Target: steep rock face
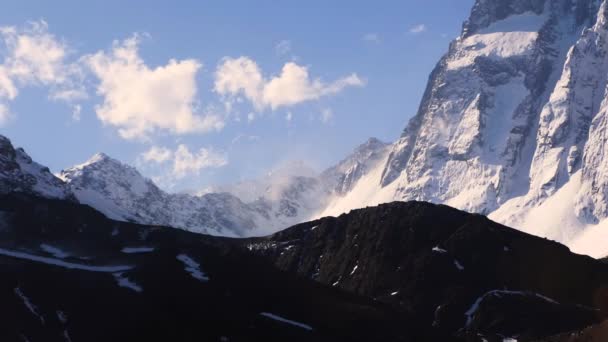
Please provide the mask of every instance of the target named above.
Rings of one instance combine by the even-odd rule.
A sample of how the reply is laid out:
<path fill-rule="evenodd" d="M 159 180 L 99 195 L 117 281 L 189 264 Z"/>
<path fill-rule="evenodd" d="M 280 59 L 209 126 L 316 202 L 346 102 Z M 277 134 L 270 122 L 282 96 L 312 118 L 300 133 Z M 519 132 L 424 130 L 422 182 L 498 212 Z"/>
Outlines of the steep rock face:
<path fill-rule="evenodd" d="M 357 210 L 336 218 L 330 217 L 292 227 L 268 237 L 243 240 L 243 244 L 252 251 L 268 258 L 280 268 L 320 282 L 397 306 L 415 315 L 420 326 L 437 332 L 441 336 L 459 336 L 469 341 L 500 341 L 508 337 L 516 337 L 520 342 L 584 327 L 599 320 L 599 308 L 605 316 L 608 302 L 602 297 L 608 284 L 608 265 L 588 257 L 571 253 L 565 246 L 500 225 L 480 215 L 473 215 L 445 206 L 419 202 L 393 203 Z"/>
<path fill-rule="evenodd" d="M 364 297 L 351 294 L 276 270 L 272 265 L 240 248 L 226 244 L 227 240 L 164 227 L 152 227 L 110 220 L 89 207 L 70 201 L 45 199 L 20 193 L 0 195 L 0 300 L 3 304 L 0 308 L 0 340 L 7 341 L 318 341 L 420 341 L 426 339 L 415 335 L 416 328 L 408 317 L 398 310 Z"/>
<path fill-rule="evenodd" d="M 196 232 L 230 236 L 250 235 L 264 223 L 262 216 L 237 198 L 227 193 L 212 193 L 199 196 L 192 196 L 184 194 L 169 194 L 161 190 L 150 180 L 142 176 L 136 169 L 102 154 L 97 154 L 83 164 L 62 171 L 60 176 L 70 188 L 80 203 L 86 204 L 100 211 L 110 218 L 119 220 L 137 222 L 143 224 L 171 226 Z"/>
<path fill-rule="evenodd" d="M 9 139 L 0 135 L 0 194 L 8 193 L 13 191 L 31 193 L 45 197 L 62 199 L 73 198 L 68 188 L 63 183 L 63 182 L 52 174 L 49 169 L 38 164 L 31 159 L 23 149 L 19 148 L 15 149 Z"/>
<path fill-rule="evenodd" d="M 409 124 L 399 141 L 395 143 L 382 175 L 381 183 L 384 187 L 395 181 L 399 183 L 396 198 L 430 200 L 447 203 L 474 212 L 489 213 L 514 195 L 525 193 L 529 167 L 530 154 L 535 144 L 535 127 L 549 90 L 553 89 L 569 45 L 583 25 L 593 18 L 590 10 L 584 20 L 577 18 L 576 6 L 583 6 L 583 2 L 557 1 L 478 1 L 460 37 L 451 44 L 449 52 L 439 63 L 432 75 L 417 116 Z"/>
<path fill-rule="evenodd" d="M 359 179 L 365 175 L 382 161 L 386 154 L 390 145 L 381 141 L 376 138 L 370 138 L 363 144 L 357 147 L 352 154 L 334 166 L 324 171 L 320 176 L 324 183 L 334 187 L 334 192 L 338 195 L 344 195 L 353 189 Z"/>
<path fill-rule="evenodd" d="M 608 126 L 607 114 L 608 54 L 608 2 L 604 0 L 558 0 L 554 1 L 520 0 L 477 0 L 460 36 L 451 44 L 448 53 L 440 60 L 431 75 L 417 115 L 412 118 L 399 139 L 391 147 L 387 158 L 341 198 L 333 199 L 320 216 L 335 215 L 359 207 L 397 200 L 421 200 L 447 204 L 467 211 L 485 214 L 500 222 L 540 235 L 579 245 L 586 227 L 608 218 L 608 158 L 605 149 Z"/>
<path fill-rule="evenodd" d="M 257 236 L 275 232 L 280 229 L 311 219 L 326 203 L 331 196 L 340 195 L 351 187 L 384 157 L 387 145 L 376 139 L 370 139 L 339 164 L 318 175 L 313 173 L 303 175 L 286 170 L 278 170 L 264 179 L 222 187 L 200 195 L 178 194 L 167 193 L 160 189 L 150 180 L 142 176 L 136 169 L 102 154 L 95 155 L 87 162 L 62 171 L 60 175 L 80 202 L 91 206 L 113 219 L 130 221 L 145 224 L 171 226 L 201 233 L 226 236 Z"/>

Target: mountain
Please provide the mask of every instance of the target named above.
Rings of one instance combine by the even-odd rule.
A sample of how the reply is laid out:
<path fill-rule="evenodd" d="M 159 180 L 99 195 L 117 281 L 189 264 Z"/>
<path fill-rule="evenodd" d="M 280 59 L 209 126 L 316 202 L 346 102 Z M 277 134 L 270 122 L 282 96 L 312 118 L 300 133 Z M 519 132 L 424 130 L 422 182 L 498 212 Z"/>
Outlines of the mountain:
<path fill-rule="evenodd" d="M 0 299 L 3 304 L 0 310 L 0 341 L 310 341 L 369 341 L 377 338 L 392 341 L 411 341 L 413 328 L 404 313 L 388 305 L 360 296 L 319 284 L 276 269 L 270 263 L 223 239 L 170 228 L 145 226 L 110 220 L 91 208 L 72 201 L 42 198 L 22 193 L 0 194 Z"/>
<path fill-rule="evenodd" d="M 67 199 L 73 197 L 67 186 L 60 180 L 51 173 L 49 169 L 38 164 L 31 159 L 23 149 L 19 148 L 15 149 L 9 139 L 0 135 L 0 194 L 4 194 L 15 191 L 39 195 L 50 198 L 63 199 Z"/>
<path fill-rule="evenodd" d="M 84 163 L 62 171 L 59 176 L 71 190 L 80 203 L 86 204 L 100 211 L 110 218 L 118 220 L 136 222 L 143 224 L 162 225 L 186 229 L 195 232 L 227 236 L 234 236 L 260 234 L 268 220 L 261 211 L 244 203 L 234 196 L 227 193 L 213 193 L 197 196 L 182 194 L 170 194 L 161 190 L 150 180 L 144 177 L 134 168 L 102 154 L 97 154 Z"/>
<path fill-rule="evenodd" d="M 608 127 L 607 118 L 606 86 L 608 82 L 608 2 L 591 0 L 477 0 L 460 35 L 450 46 L 431 74 L 417 114 L 410 121 L 400 137 L 391 147 L 388 156 L 364 177 L 345 196 L 334 198 L 319 216 L 334 215 L 356 208 L 397 200 L 420 200 L 446 204 L 471 212 L 485 214 L 498 221 L 532 233 L 565 242 L 578 251 L 600 256 L 608 254 L 608 249 L 594 244 L 606 229 L 602 223 L 608 215 L 608 157 L 604 148 Z"/>
<path fill-rule="evenodd" d="M 379 161 L 386 151 L 387 145 L 376 139 L 371 139 L 358 148 L 347 158 L 323 173 L 317 174 L 312 171 L 305 172 L 305 167 L 299 163 L 279 168 L 264 178 L 221 187 L 216 187 L 210 192 L 198 195 L 180 194 L 170 194 L 160 189 L 150 180 L 141 175 L 137 170 L 104 154 L 97 154 L 83 164 L 61 171 L 59 175 L 80 203 L 86 204 L 100 211 L 111 219 L 148 224 L 176 227 L 195 232 L 225 236 L 251 236 L 268 234 L 297 223 L 309 220 L 323 208 L 331 197 L 347 190 L 374 165 Z"/>
<path fill-rule="evenodd" d="M 544 339 L 599 323 L 606 317 L 605 287 L 608 282 L 608 263 L 574 254 L 560 244 L 507 228 L 478 215 L 472 215 L 444 206 L 418 202 L 388 204 L 301 224 L 265 238 L 223 238 L 168 228 L 111 220 L 88 206 L 64 199 L 49 199 L 21 192 L 0 195 L 0 289 L 1 309 L 0 338 L 4 341 L 131 341 L 135 340 L 212 341 L 491 341 Z"/>
<path fill-rule="evenodd" d="M 528 341 L 582 328 L 606 318 L 605 287 L 608 283 L 608 265 L 590 257 L 573 254 L 563 245 L 500 225 L 480 215 L 472 215 L 446 206 L 420 202 L 396 202 L 350 212 L 338 217 L 329 217 L 295 226 L 268 237 L 238 240 L 248 249 L 274 263 L 279 269 L 397 307 L 412 315 L 416 326 L 424 331 L 432 331 L 436 339 L 428 338 L 420 340 L 449 341 L 453 339 L 471 341 L 505 341 L 509 340 Z"/>

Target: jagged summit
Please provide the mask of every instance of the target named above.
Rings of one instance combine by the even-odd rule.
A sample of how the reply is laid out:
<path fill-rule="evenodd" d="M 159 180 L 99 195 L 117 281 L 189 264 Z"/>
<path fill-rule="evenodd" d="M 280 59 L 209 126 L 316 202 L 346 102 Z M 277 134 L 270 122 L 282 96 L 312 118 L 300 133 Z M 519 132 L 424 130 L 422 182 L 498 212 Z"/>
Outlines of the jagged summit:
<path fill-rule="evenodd" d="M 62 181 L 52 174 L 49 169 L 33 161 L 31 157 L 21 148 L 15 148 L 7 137 L 0 135 L 0 193 L 19 192 L 24 192 L 50 198 L 68 199 L 72 199 L 71 193 Z"/>
<path fill-rule="evenodd" d="M 604 147 L 608 129 L 606 91 L 608 80 L 608 2 L 591 0 L 477 0 L 460 34 L 432 72 L 418 111 L 408 124 L 398 141 L 389 147 L 388 157 L 341 198 L 335 199 L 321 215 L 334 215 L 355 208 L 396 200 L 420 200 L 446 204 L 472 212 L 490 214 L 494 219 L 530 232 L 577 245 L 574 241 L 588 224 L 602 222 L 608 215 L 608 159 Z"/>

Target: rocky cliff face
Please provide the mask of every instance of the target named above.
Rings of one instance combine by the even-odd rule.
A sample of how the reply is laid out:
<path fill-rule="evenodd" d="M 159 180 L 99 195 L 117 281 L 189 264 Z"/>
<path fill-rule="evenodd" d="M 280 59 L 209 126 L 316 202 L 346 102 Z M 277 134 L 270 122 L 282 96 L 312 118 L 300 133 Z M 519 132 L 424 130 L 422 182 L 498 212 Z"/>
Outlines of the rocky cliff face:
<path fill-rule="evenodd" d="M 434 331 L 443 338 L 422 338 L 421 341 L 448 341 L 457 336 L 467 341 L 505 341 L 511 338 L 521 341 L 535 341 L 539 338 L 584 327 L 604 317 L 606 303 L 603 297 L 608 279 L 608 265 L 588 257 L 571 253 L 565 246 L 500 225 L 480 215 L 473 215 L 445 206 L 419 202 L 395 202 L 298 225 L 264 238 L 247 239 L 239 242 L 255 253 L 265 256 L 281 269 L 328 285 L 394 305 L 416 316 L 416 325 L 425 330 Z"/>
<path fill-rule="evenodd" d="M 454 41 L 431 75 L 417 115 L 411 120 L 398 141 L 393 144 L 385 163 L 369 174 L 376 174 L 353 188 L 352 193 L 334 201 L 323 214 L 336 214 L 349 208 L 397 200 L 422 200 L 448 204 L 464 210 L 491 215 L 496 220 L 563 241 L 573 238 L 589 225 L 603 221 L 608 215 L 608 156 L 604 153 L 608 127 L 606 118 L 608 70 L 608 2 L 590 0 L 520 1 L 477 0 L 465 24 L 461 36 Z M 531 220 L 547 214 L 551 211 L 552 218 L 532 229 Z"/>
<path fill-rule="evenodd" d="M 9 139 L 0 135 L 0 194 L 4 194 L 15 191 L 41 195 L 48 198 L 67 199 L 73 199 L 67 186 L 59 179 L 52 174 L 49 169 L 34 162 L 23 149 L 19 148 L 15 149 Z"/>
<path fill-rule="evenodd" d="M 346 192 L 384 156 L 387 145 L 376 139 L 371 139 L 355 150 L 353 154 L 338 164 L 319 175 L 301 175 L 279 171 L 265 179 L 219 188 L 214 191 L 197 196 L 185 194 L 170 194 L 161 190 L 150 180 L 145 178 L 134 168 L 117 161 L 103 154 L 97 154 L 85 163 L 63 171 L 59 174 L 79 201 L 100 211 L 110 218 L 146 224 L 170 226 L 201 233 L 226 236 L 247 236 L 268 234 L 309 219 L 322 208 L 332 196 Z"/>

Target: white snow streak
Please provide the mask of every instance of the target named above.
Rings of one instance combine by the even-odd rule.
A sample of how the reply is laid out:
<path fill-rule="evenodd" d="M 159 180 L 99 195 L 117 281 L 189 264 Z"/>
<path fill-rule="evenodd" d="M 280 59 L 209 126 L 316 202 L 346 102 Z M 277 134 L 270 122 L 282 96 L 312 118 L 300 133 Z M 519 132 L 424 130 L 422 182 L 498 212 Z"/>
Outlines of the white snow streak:
<path fill-rule="evenodd" d="M 132 269 L 133 266 L 124 265 L 112 266 L 93 266 L 68 262 L 58 259 L 43 257 L 26 253 L 0 248 L 0 255 L 37 262 L 69 269 L 76 269 L 85 271 L 109 273 L 126 271 Z"/>
<path fill-rule="evenodd" d="M 126 247 L 122 249 L 121 252 L 129 254 L 142 253 L 147 253 L 152 252 L 156 249 L 153 247 Z"/>
<path fill-rule="evenodd" d="M 259 315 L 278 321 L 292 325 L 306 330 L 312 331 L 314 329 L 310 326 L 302 323 L 287 319 L 271 313 L 263 312 Z"/>
<path fill-rule="evenodd" d="M 40 244 L 40 248 L 44 251 L 48 253 L 57 258 L 63 259 L 68 257 L 71 255 L 70 254 L 56 247 L 46 244 Z"/>
<path fill-rule="evenodd" d="M 467 316 L 466 326 L 470 325 L 475 314 L 479 307 L 479 306 L 484 299 L 490 296 L 495 296 L 499 297 L 503 295 L 522 295 L 520 296 L 530 295 L 535 296 L 553 304 L 557 304 L 559 303 L 552 299 L 537 293 L 528 292 L 522 291 L 498 290 L 494 290 L 487 292 L 478 298 L 476 300 L 469 309 L 465 313 L 466 318 Z"/>
<path fill-rule="evenodd" d="M 185 254 L 181 254 L 176 257 L 180 261 L 186 265 L 185 270 L 190 273 L 192 277 L 201 281 L 205 282 L 209 281 L 209 277 L 205 275 L 205 274 L 200 268 L 200 264 L 195 261 L 191 258 Z"/>
<path fill-rule="evenodd" d="M 431 249 L 433 250 L 431 251 L 440 253 L 444 253 L 448 252 L 446 250 L 441 248 L 437 246 L 436 246 Z"/>
<path fill-rule="evenodd" d="M 31 301 L 22 291 L 18 286 L 14 290 L 15 294 L 21 299 L 28 310 L 34 315 L 39 318 L 42 324 L 44 325 L 45 321 L 41 314 L 39 313 L 38 312 L 36 307 Z"/>
<path fill-rule="evenodd" d="M 461 271 L 464 270 L 464 266 L 462 266 L 462 265 L 458 260 L 454 260 L 454 263 L 457 269 Z"/>
<path fill-rule="evenodd" d="M 143 288 L 130 280 L 126 277 L 125 277 L 123 272 L 117 272 L 112 274 L 120 287 L 124 287 L 135 291 L 136 292 L 142 292 Z"/>

